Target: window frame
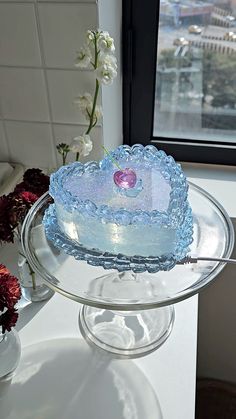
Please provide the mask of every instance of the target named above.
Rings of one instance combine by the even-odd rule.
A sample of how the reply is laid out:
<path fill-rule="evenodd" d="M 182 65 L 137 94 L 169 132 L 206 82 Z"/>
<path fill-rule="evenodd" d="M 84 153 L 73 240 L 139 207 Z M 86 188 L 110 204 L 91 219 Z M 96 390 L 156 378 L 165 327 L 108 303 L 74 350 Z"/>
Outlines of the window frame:
<path fill-rule="evenodd" d="M 226 142 L 222 143 L 217 142 L 186 139 L 157 137 L 153 136 L 154 109 L 156 62 L 157 58 L 156 49 L 158 32 L 159 12 L 159 0 L 123 0 L 123 23 L 122 27 L 123 61 L 123 133 L 124 143 L 131 145 L 137 143 L 141 143 L 145 145 L 152 144 L 172 155 L 176 160 L 193 162 L 208 163 L 231 165 L 236 165 L 236 144 Z"/>

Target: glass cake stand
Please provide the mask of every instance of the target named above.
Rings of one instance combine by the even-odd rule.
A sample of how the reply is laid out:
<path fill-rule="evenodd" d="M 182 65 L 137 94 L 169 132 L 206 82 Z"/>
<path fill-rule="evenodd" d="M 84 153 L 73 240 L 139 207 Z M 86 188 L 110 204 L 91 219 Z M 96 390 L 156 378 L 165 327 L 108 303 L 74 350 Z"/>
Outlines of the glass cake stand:
<path fill-rule="evenodd" d="M 62 250 L 46 239 L 42 219 L 45 211 L 52 202 L 50 195 L 46 194 L 37 201 L 28 214 L 25 220 L 22 231 L 22 242 L 26 256 L 34 270 L 39 273 L 49 287 L 69 298 L 83 304 L 80 312 L 79 321 L 81 332 L 88 342 L 92 343 L 105 350 L 122 357 L 133 357 L 142 356 L 151 352 L 163 344 L 171 332 L 174 321 L 174 311 L 173 304 L 190 297 L 198 292 L 212 281 L 223 268 L 225 264 L 214 261 L 200 261 L 194 264 L 179 264 L 169 271 L 150 272 L 155 271 L 155 257 L 128 257 L 124 255 L 105 254 L 95 249 L 87 249 L 80 245 L 70 242 L 70 251 L 74 256 L 68 254 L 68 240 L 57 230 L 55 234 L 56 241 L 65 249 Z M 193 211 L 194 223 L 194 232 L 193 241 L 189 254 L 193 256 L 230 257 L 234 243 L 234 232 L 232 223 L 224 209 L 212 196 L 194 184 L 190 184 L 189 193 L 189 200 Z M 63 245 L 63 239 L 67 244 Z"/>

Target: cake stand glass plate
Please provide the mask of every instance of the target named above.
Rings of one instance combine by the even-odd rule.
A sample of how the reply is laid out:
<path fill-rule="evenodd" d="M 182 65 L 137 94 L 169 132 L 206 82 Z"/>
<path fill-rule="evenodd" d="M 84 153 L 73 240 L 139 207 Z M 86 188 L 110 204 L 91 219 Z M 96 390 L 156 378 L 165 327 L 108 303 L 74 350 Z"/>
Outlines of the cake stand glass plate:
<path fill-rule="evenodd" d="M 124 272 L 120 272 L 122 259 L 120 255 L 105 254 L 94 249 L 87 249 L 80 245 L 81 261 L 54 246 L 52 242 L 47 241 L 42 223 L 42 219 L 45 211 L 51 203 L 51 198 L 47 193 L 33 206 L 24 223 L 22 233 L 22 241 L 27 258 L 36 271 L 40 273 L 49 287 L 65 296 L 85 305 L 81 310 L 80 319 L 80 326 L 85 337 L 102 348 L 114 353 L 128 357 L 142 355 L 155 349 L 163 343 L 171 331 L 174 319 L 174 311 L 172 305 L 195 294 L 212 281 L 223 268 L 224 264 L 217 262 L 199 262 L 195 264 L 177 265 L 171 270 L 152 273 L 145 271 L 145 265 L 150 263 L 149 258 L 144 257 L 136 258 L 134 265 L 132 257 L 125 257 Z M 234 243 L 234 232 L 231 220 L 218 202 L 206 192 L 197 186 L 190 184 L 189 193 L 189 201 L 193 211 L 194 225 L 194 235 L 190 250 L 191 256 L 230 257 Z M 118 269 L 104 270 L 103 266 L 112 266 Z M 155 265 L 155 258 L 150 261 Z M 141 273 L 138 273 L 139 265 Z M 108 263 L 104 264 L 106 258 Z"/>

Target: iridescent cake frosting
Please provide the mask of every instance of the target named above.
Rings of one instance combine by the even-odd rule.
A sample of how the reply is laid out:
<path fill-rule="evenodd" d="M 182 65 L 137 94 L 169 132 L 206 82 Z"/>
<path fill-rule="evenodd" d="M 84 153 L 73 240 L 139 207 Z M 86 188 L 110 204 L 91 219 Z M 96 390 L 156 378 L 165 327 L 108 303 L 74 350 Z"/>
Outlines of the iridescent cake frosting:
<path fill-rule="evenodd" d="M 191 209 L 188 200 L 188 184 L 180 165 L 175 162 L 173 158 L 151 146 L 134 145 L 133 147 L 125 146 L 120 146 L 99 162 L 92 161 L 85 164 L 77 162 L 62 167 L 51 176 L 49 193 L 54 199 L 54 205 L 57 221 L 60 229 L 71 242 L 78 243 L 89 249 L 99 249 L 100 251 L 129 256 L 139 255 L 144 257 L 155 256 L 167 261 L 176 262 L 186 256 L 192 237 L 193 226 Z M 137 175 L 137 187 L 129 191 L 119 188 L 114 182 L 114 173 L 118 170 L 114 162 L 122 169 L 131 168 Z"/>

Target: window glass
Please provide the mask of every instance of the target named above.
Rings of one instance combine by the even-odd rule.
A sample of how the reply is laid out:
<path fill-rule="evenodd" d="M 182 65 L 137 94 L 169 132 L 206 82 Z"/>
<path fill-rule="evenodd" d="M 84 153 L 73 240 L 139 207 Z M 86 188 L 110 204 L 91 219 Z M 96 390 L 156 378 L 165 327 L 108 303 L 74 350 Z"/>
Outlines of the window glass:
<path fill-rule="evenodd" d="M 210 2 L 187 0 L 162 0 L 160 4 L 157 56 L 155 99 L 153 135 L 157 137 L 187 139 L 218 142 L 236 143 L 236 4 L 236 0 L 217 3 L 215 0 Z"/>

